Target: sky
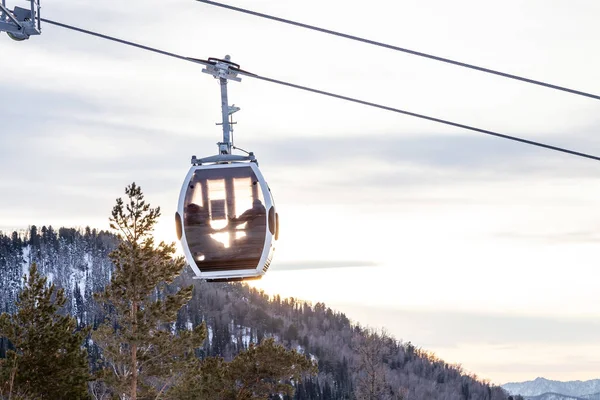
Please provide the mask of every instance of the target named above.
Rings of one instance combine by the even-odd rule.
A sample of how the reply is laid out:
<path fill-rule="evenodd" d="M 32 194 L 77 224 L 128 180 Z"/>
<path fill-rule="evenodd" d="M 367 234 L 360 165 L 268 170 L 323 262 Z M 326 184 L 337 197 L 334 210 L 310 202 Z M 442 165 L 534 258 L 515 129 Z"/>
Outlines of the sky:
<path fill-rule="evenodd" d="M 230 102 L 242 108 L 236 115 L 235 145 L 254 152 L 274 194 L 281 220 L 281 235 L 269 273 L 253 285 L 266 291 L 326 304 L 364 326 L 381 328 L 497 384 L 543 377 L 560 380 L 600 378 L 600 311 L 597 298 L 598 281 L 599 163 L 243 77 L 241 83 L 229 83 Z M 162 240 L 176 241 L 173 216 L 191 155 L 214 155 L 220 134 L 219 84 L 199 66 L 45 24 L 42 35 L 20 43 L 0 35 L 0 194 L 0 229 L 7 231 L 38 225 L 108 228 L 108 217 L 116 198 L 124 195 L 124 187 L 134 181 L 142 187 L 149 202 L 164 212 L 155 234 Z M 600 155 L 600 102 L 252 17 L 189 0 L 102 1 L 58 0 L 42 3 L 44 17 L 196 58 L 231 56 L 245 71 L 546 143 Z M 508 0 L 502 3 L 459 0 L 397 1 L 231 0 L 230 4 L 432 54 L 599 94 L 600 53 L 596 52 L 600 3 L 594 0 Z M 27 4 L 8 0 L 8 7 Z"/>

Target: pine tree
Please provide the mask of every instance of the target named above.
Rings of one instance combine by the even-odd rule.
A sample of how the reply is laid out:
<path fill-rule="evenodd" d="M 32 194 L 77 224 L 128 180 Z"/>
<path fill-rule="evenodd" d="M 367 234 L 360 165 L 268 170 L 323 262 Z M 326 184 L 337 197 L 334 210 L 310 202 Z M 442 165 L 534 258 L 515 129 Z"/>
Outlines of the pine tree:
<path fill-rule="evenodd" d="M 179 311 L 192 297 L 192 286 L 180 289 L 177 293 L 167 293 L 166 286 L 178 276 L 186 264 L 183 259 L 174 257 L 175 245 L 162 242 L 156 246 L 151 234 L 160 214 L 160 208 L 152 208 L 145 201 L 141 188 L 134 183 L 124 190 L 129 199 L 126 205 L 120 197 L 114 206 L 110 220 L 111 228 L 119 233 L 120 244 L 109 256 L 114 265 L 114 272 L 104 292 L 96 296 L 97 301 L 102 305 L 109 316 L 92 336 L 102 351 L 100 378 L 112 389 L 114 395 L 130 400 L 150 398 L 154 399 L 163 398 L 180 377 L 180 372 L 187 364 L 195 360 L 195 349 L 201 346 L 206 336 L 205 326 L 201 325 L 190 331 L 176 332 L 173 328 Z"/>
<path fill-rule="evenodd" d="M 265 340 L 259 345 L 251 344 L 247 350 L 240 352 L 231 362 L 225 362 L 222 357 L 209 357 L 202 361 L 197 363 L 196 367 L 190 369 L 178 387 L 173 390 L 173 399 L 184 400 L 200 399 L 207 400 L 247 400 L 251 399 L 266 400 L 271 396 L 280 394 L 289 396 L 293 395 L 294 389 L 290 382 L 301 382 L 303 375 L 316 374 L 317 370 L 315 365 L 303 355 L 293 350 L 288 350 L 270 338 Z"/>
<path fill-rule="evenodd" d="M 12 350 L 8 350 L 6 359 L 0 360 L 0 381 L 2 392 L 13 398 L 18 394 L 27 394 L 30 398 L 41 399 L 71 399 L 75 400 L 87 398 L 87 383 L 90 379 L 87 353 L 82 346 L 89 331 L 85 329 L 77 331 L 76 319 L 61 315 L 57 312 L 65 305 L 66 299 L 62 289 L 56 289 L 54 283 L 48 287 L 46 278 L 41 276 L 38 272 L 36 264 L 31 264 L 29 277 L 24 277 L 24 288 L 18 297 L 16 314 L 12 315 L 5 313 L 0 316 L 0 336 L 8 339 L 12 345 Z"/>

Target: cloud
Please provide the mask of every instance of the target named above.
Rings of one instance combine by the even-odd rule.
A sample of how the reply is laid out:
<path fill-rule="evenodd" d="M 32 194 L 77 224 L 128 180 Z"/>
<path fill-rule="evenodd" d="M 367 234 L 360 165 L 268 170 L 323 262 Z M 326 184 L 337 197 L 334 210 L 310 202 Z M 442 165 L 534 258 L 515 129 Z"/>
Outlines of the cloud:
<path fill-rule="evenodd" d="M 523 176 L 540 173 L 553 174 L 571 170 L 578 163 L 576 158 L 548 150 L 524 144 L 468 132 L 464 133 L 446 134 L 433 132 L 417 136 L 409 136 L 401 132 L 369 133 L 347 137 L 297 137 L 269 140 L 268 147 L 259 142 L 260 147 L 264 147 L 270 161 L 286 165 L 307 165 L 346 160 L 368 167 L 370 162 L 376 161 L 387 164 L 391 167 L 409 164 L 455 171 L 467 171 L 476 176 L 488 172 L 485 176 L 496 175 L 519 175 Z M 545 138 L 532 138 L 532 139 L 585 152 L 595 153 L 600 156 L 600 141 L 595 133 L 600 128 L 600 124 L 576 135 L 569 134 L 569 141 L 564 140 L 567 134 L 561 135 L 552 134 Z M 594 161 L 588 160 L 586 165 L 595 172 Z"/>
<path fill-rule="evenodd" d="M 511 346 L 527 344 L 535 345 L 544 344 L 566 345 L 574 343 L 579 345 L 600 346 L 600 321 L 595 317 L 563 318 L 556 318 L 531 315 L 489 314 L 472 312 L 417 310 L 407 310 L 385 307 L 353 306 L 343 306 L 349 316 L 361 322 L 365 321 L 374 326 L 384 326 L 391 332 L 402 332 L 402 336 L 425 348 L 442 347 L 456 347 L 464 343 L 500 346 Z M 508 289 L 505 295 L 510 296 Z"/>
<path fill-rule="evenodd" d="M 5 57 L 14 60 L 0 79 L 2 91 L 10 101 L 0 112 L 0 168 L 8 172 L 0 182 L 0 189 L 9 194 L 0 203 L 7 216 L 14 210 L 37 209 L 36 195 L 45 197 L 47 214 L 104 214 L 104 205 L 122 193 L 122 187 L 134 180 L 143 185 L 149 196 L 160 195 L 164 205 L 174 204 L 192 154 L 203 156 L 213 154 L 221 132 L 213 125 L 218 118 L 218 85 L 207 75 L 200 73 L 198 66 L 46 25 L 43 35 L 21 44 L 6 42 Z M 244 78 L 243 85 L 232 85 L 231 101 L 243 105 L 236 137 L 240 146 L 255 151 L 278 200 L 288 203 L 319 204 L 383 205 L 411 203 L 421 205 L 468 204 L 476 202 L 462 186 L 597 176 L 599 164 L 516 143 L 420 121 Z M 58 0 L 46 15 L 51 18 L 186 55 L 202 50 L 198 57 L 223 54 L 221 44 L 208 41 L 198 48 L 196 36 L 218 27 L 221 11 L 181 0 L 175 5 L 168 17 L 181 23 L 176 40 L 154 28 L 163 24 L 163 15 L 155 0 L 141 8 L 112 0 L 102 3 Z M 273 61 L 270 47 L 256 48 L 239 39 L 239 29 L 255 24 L 250 20 L 221 35 L 248 69 L 271 76 L 367 98 L 376 95 L 377 100 L 444 117 L 479 124 L 484 108 L 497 122 L 499 113 L 494 109 L 498 93 L 488 103 L 467 95 L 444 109 L 445 98 L 433 97 L 422 89 L 401 91 L 383 90 L 373 93 L 372 66 L 348 64 L 349 77 L 332 79 L 318 67 L 313 73 L 303 63 L 284 71 Z M 572 134 L 551 121 L 531 121 L 513 117 L 529 113 L 519 106 L 528 101 L 526 97 L 514 102 L 505 120 L 510 127 L 523 125 L 521 136 L 591 152 L 600 152 L 595 133 L 599 125 L 592 123 Z M 410 67 L 409 81 L 421 77 L 428 83 L 432 82 L 416 63 Z M 251 34 L 273 36 L 268 29 L 254 29 Z M 381 71 L 393 72 L 397 69 L 388 63 Z M 434 79 L 452 83 L 445 73 Z M 453 84 L 478 90 L 482 88 L 457 82 Z M 532 130 L 546 125 L 547 135 Z M 304 60 L 296 51 L 281 48 Z M 428 193 L 433 187 L 445 193 Z M 548 112 L 544 102 L 536 107 Z M 516 100 L 514 92 L 506 100 Z"/>
<path fill-rule="evenodd" d="M 582 243 L 596 243 L 600 241 L 600 234 L 595 231 L 571 231 L 567 232 L 562 232 L 538 234 L 518 232 L 501 232 L 494 235 L 494 237 L 501 239 L 511 239 L 532 241 L 551 244 Z"/>
<path fill-rule="evenodd" d="M 287 262 L 283 261 L 278 263 L 272 269 L 273 272 L 283 271 L 304 270 L 326 269 L 335 268 L 343 268 L 366 267 L 375 267 L 380 264 L 370 261 L 315 261 L 293 262 Z"/>
<path fill-rule="evenodd" d="M 517 362 L 510 364 L 497 364 L 481 363 L 481 368 L 488 370 L 493 370 L 498 373 L 505 373 L 516 374 L 525 373 L 529 375 L 531 380 L 535 376 L 541 376 L 551 380 L 553 376 L 564 376 L 565 372 L 570 371 L 582 371 L 586 372 L 586 376 L 595 377 L 597 379 L 600 364 L 593 354 L 588 357 L 573 356 L 563 360 L 559 363 L 546 362 L 532 363 L 523 363 Z M 557 378 L 555 379 L 565 380 L 565 378 Z"/>

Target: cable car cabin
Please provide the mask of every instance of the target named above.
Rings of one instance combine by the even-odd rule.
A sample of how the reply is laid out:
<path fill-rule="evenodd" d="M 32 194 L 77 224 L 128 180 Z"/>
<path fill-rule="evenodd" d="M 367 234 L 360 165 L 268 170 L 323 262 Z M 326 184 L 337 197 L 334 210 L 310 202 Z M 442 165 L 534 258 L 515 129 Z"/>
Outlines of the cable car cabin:
<path fill-rule="evenodd" d="M 180 196 L 176 218 L 177 230 L 186 258 L 197 277 L 209 281 L 235 281 L 260 278 L 269 268 L 277 235 L 278 223 L 273 200 L 268 186 L 254 161 L 224 164 L 198 165 L 192 166 L 184 182 Z"/>

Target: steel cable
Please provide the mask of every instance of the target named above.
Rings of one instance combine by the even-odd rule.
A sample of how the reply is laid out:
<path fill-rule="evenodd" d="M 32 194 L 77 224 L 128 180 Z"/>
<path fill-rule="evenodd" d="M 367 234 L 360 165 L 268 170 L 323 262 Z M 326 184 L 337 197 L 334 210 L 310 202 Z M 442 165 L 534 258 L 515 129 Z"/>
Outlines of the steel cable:
<path fill-rule="evenodd" d="M 598 95 L 553 84 L 499 71 L 438 56 L 401 47 L 380 42 L 348 34 L 327 29 L 290 20 L 266 14 L 209 0 L 196 0 L 196 1 L 207 4 L 243 13 L 312 30 L 344 38 L 409 54 L 430 59 L 471 69 L 490 74 L 545 87 L 577 95 L 600 100 L 600 95 Z"/>
<path fill-rule="evenodd" d="M 388 106 L 326 91 L 262 76 L 239 69 L 232 68 L 241 75 L 268 82 L 339 99 L 363 105 L 410 116 L 468 130 L 547 149 L 593 160 L 600 161 L 600 157 L 585 153 L 526 139 L 496 132 L 425 115 Z M 183 60 L 204 65 L 212 65 L 215 64 L 206 60 L 187 57 L 117 38 L 47 19 L 43 19 L 44 22 L 64 28 L 138 48 L 156 53 Z"/>

